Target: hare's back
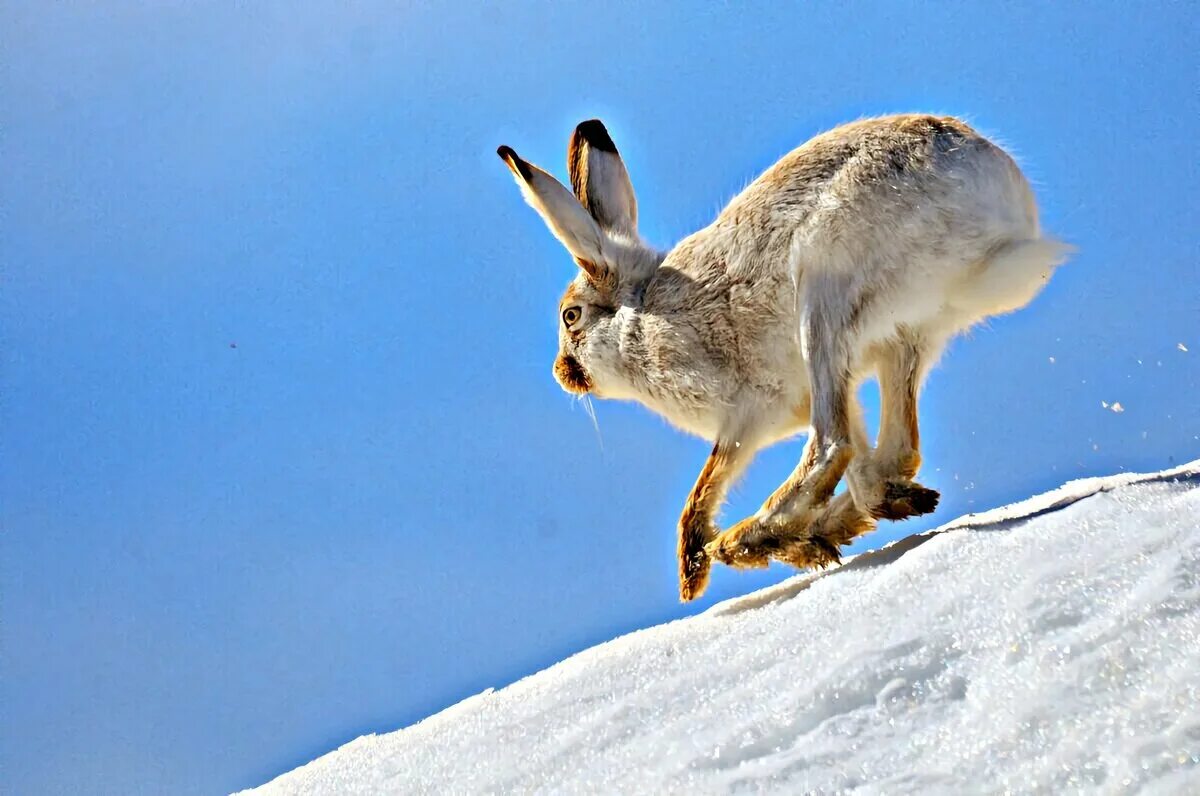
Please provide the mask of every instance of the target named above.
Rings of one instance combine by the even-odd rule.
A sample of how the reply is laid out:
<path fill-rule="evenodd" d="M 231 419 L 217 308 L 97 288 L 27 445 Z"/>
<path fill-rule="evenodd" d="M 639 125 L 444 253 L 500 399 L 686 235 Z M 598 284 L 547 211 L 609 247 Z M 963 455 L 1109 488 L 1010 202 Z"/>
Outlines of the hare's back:
<path fill-rule="evenodd" d="M 827 233 L 838 238 L 882 229 L 899 230 L 919 225 L 923 217 L 971 228 L 966 235 L 985 234 L 990 228 L 1004 229 L 1001 238 L 1013 227 L 1036 227 L 1036 213 L 1027 183 L 1010 156 L 957 118 L 915 114 L 874 118 L 847 124 L 815 137 L 781 159 L 741 194 L 726 211 L 742 218 L 749 212 L 777 230 L 805 228 L 816 239 Z"/>

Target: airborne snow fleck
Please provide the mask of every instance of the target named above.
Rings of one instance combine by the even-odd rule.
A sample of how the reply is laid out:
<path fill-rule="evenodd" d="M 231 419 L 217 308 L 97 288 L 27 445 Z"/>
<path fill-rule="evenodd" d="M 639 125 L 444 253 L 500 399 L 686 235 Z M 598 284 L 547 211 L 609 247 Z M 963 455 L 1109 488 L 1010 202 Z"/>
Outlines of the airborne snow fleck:
<path fill-rule="evenodd" d="M 715 605 L 705 613 L 617 638 L 494 693 L 480 694 L 402 731 L 363 737 L 260 788 L 263 794 L 498 792 L 575 793 L 780 793 L 861 791 L 870 793 L 1065 792 L 1200 793 L 1200 460 L 1164 473 L 1086 479 L 1012 506 L 974 515 L 854 558 L 825 574 L 796 576 L 773 587 Z"/>

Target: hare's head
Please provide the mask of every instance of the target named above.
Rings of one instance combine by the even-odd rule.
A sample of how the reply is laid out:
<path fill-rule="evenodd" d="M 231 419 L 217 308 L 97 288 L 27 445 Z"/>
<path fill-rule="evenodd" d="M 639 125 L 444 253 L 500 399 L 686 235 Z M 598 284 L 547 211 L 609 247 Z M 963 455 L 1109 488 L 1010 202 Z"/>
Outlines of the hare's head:
<path fill-rule="evenodd" d="M 572 192 L 551 175 L 519 157 L 511 148 L 502 145 L 497 151 L 515 177 L 527 202 L 538 212 L 569 253 L 580 270 L 561 299 L 558 310 L 560 348 L 554 364 L 554 376 L 564 389 L 575 394 L 621 392 L 621 367 L 616 320 L 620 308 L 638 309 L 642 288 L 659 263 L 660 255 L 642 244 L 637 233 L 637 203 L 626 168 L 604 125 L 596 119 L 579 124 L 568 146 L 568 168 Z"/>

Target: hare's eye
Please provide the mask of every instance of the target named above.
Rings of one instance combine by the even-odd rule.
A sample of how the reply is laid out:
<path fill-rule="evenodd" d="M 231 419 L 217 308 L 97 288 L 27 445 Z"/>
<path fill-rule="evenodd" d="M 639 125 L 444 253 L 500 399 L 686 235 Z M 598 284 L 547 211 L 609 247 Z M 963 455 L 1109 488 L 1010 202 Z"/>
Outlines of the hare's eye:
<path fill-rule="evenodd" d="M 562 318 L 565 325 L 569 328 L 579 321 L 581 317 L 581 310 L 577 307 L 569 307 L 563 311 Z"/>

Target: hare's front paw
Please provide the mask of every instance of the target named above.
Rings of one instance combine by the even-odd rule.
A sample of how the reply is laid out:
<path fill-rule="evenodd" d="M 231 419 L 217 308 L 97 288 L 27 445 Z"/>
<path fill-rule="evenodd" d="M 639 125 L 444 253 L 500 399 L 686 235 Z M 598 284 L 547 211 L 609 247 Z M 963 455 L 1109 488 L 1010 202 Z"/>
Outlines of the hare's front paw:
<path fill-rule="evenodd" d="M 770 556 L 774 548 L 773 541 L 775 534 L 760 517 L 750 517 L 739 522 L 727 529 L 706 545 L 705 550 L 709 556 L 727 565 L 738 568 L 764 568 L 768 566 Z"/>
<path fill-rule="evenodd" d="M 701 596 L 707 587 L 711 565 L 711 560 L 705 550 L 701 549 L 692 552 L 680 558 L 679 563 L 679 576 L 680 598 L 682 602 L 689 602 Z"/>
<path fill-rule="evenodd" d="M 701 513 L 687 512 L 681 520 L 677 553 L 679 565 L 679 585 L 681 602 L 689 602 L 701 596 L 707 587 L 711 565 L 711 560 L 705 549 L 705 544 L 715 536 L 716 530 L 709 518 Z"/>

